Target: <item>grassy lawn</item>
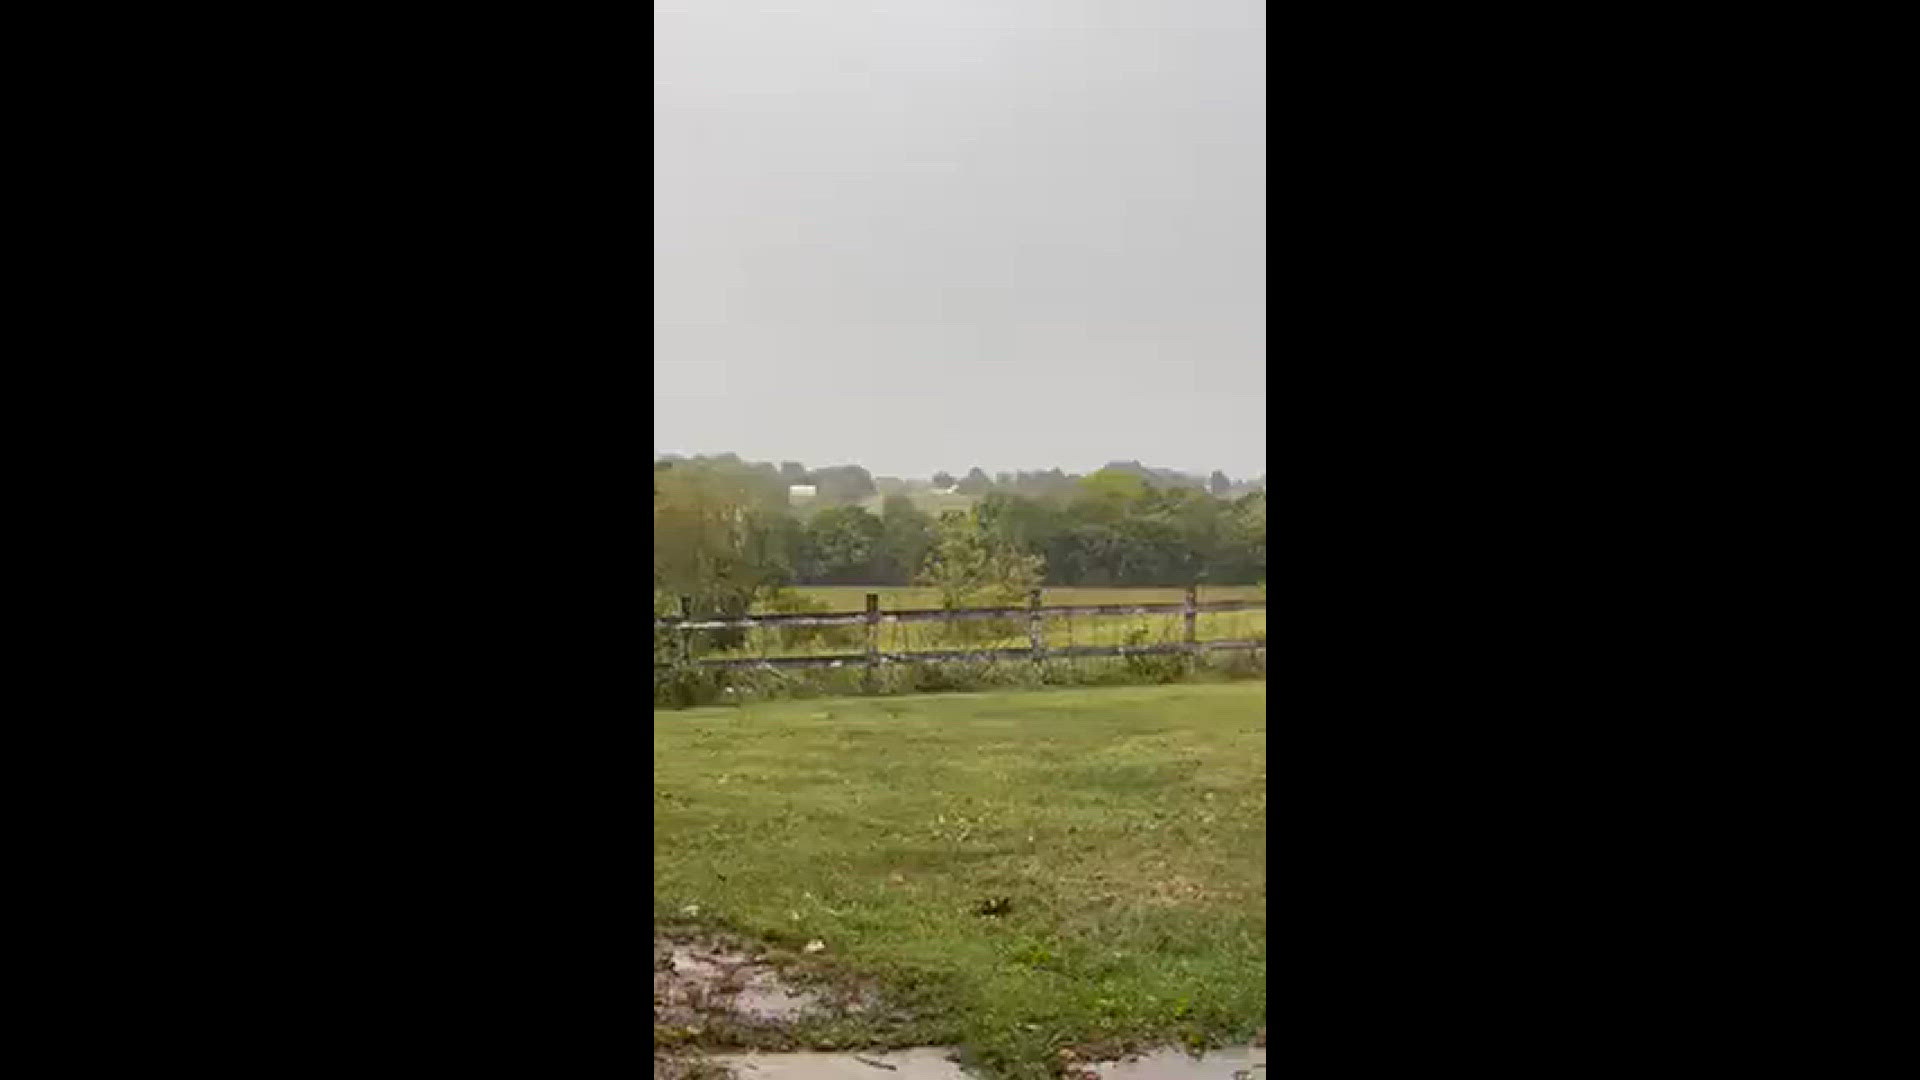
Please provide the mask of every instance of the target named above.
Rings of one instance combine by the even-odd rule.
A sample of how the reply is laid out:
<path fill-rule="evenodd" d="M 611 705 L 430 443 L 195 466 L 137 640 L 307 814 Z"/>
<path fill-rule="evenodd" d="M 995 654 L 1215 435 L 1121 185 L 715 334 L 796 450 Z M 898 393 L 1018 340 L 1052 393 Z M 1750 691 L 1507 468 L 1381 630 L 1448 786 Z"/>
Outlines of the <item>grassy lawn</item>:
<path fill-rule="evenodd" d="M 838 1043 L 960 1043 L 987 1072 L 1004 1077 L 1045 1076 L 1067 1046 L 1091 1053 L 1125 1044 L 1245 1039 L 1265 1023 L 1265 684 L 1240 683 L 767 702 L 740 707 L 660 711 L 654 714 L 655 929 L 692 923 L 749 937 L 825 974 L 871 981 L 912 1015 L 864 1030 L 856 1020 L 833 1037 Z M 978 915 L 979 904 L 999 897 L 1011 902 L 1004 915 Z M 811 958 L 795 951 L 814 939 L 827 948 Z"/>

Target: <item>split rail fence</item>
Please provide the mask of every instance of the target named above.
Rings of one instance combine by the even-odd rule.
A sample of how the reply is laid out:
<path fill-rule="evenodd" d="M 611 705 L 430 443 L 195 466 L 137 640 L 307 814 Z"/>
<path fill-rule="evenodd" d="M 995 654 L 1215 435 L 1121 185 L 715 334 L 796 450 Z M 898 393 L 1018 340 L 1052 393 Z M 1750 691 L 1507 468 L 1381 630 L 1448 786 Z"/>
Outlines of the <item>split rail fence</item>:
<path fill-rule="evenodd" d="M 865 612 L 825 614 L 773 614 L 726 619 L 697 620 L 690 617 L 691 600 L 682 598 L 683 619 L 656 619 L 655 631 L 680 633 L 682 654 L 690 661 L 714 667 L 825 667 L 864 664 L 869 674 L 883 664 L 952 659 L 995 658 L 1027 658 L 1037 662 L 1053 658 L 1163 654 L 1195 654 L 1220 650 L 1265 650 L 1265 639 L 1196 640 L 1196 619 L 1199 614 L 1266 609 L 1266 602 L 1237 600 L 1198 602 L 1196 589 L 1189 587 L 1183 603 L 1041 606 L 1041 589 L 1032 590 L 1027 607 L 976 608 L 949 610 L 880 610 L 878 593 L 867 593 Z M 692 634 L 701 631 L 730 629 L 845 626 L 865 625 L 867 646 L 863 652 L 819 655 L 707 658 L 692 661 Z M 880 629 L 885 624 L 980 619 L 1015 619 L 1027 617 L 1029 646 L 1022 648 L 917 650 L 887 654 L 880 649 Z M 1107 616 L 1177 614 L 1184 616 L 1184 641 L 1164 644 L 1046 647 L 1043 640 L 1043 620 L 1049 616 Z"/>

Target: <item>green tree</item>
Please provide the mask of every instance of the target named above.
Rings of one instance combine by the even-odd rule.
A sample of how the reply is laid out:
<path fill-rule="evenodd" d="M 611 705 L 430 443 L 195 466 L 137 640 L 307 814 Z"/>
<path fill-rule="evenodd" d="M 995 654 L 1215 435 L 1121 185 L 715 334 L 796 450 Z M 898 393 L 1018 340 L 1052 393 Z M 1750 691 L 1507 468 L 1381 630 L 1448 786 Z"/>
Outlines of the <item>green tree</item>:
<path fill-rule="evenodd" d="M 1104 469 L 1080 480 L 1078 493 L 1069 506 L 1070 513 L 1077 521 L 1114 525 L 1127 518 L 1151 489 L 1145 480 L 1136 473 L 1113 469 Z"/>
<path fill-rule="evenodd" d="M 874 582 L 876 577 L 875 561 L 880 551 L 883 530 L 883 523 L 859 505 L 830 507 L 816 514 L 806 525 L 810 561 L 806 572 L 808 581 L 820 584 L 864 584 Z"/>
<path fill-rule="evenodd" d="M 1056 534 L 1066 527 L 1059 501 L 1014 495 L 997 491 L 987 495 L 977 506 L 976 512 L 983 527 L 995 538 L 1012 543 L 1026 550 L 1037 552 L 1046 550 Z"/>
<path fill-rule="evenodd" d="M 1031 588 L 1038 586 L 1043 578 L 1045 561 L 1041 556 L 1028 553 L 1012 543 L 995 538 L 985 530 L 976 514 L 950 510 L 940 518 L 935 542 L 924 563 L 917 581 L 938 589 L 943 607 L 950 610 L 968 606 L 978 599 L 990 606 L 1010 606 L 1023 602 Z"/>
<path fill-rule="evenodd" d="M 936 523 L 929 515 L 922 511 L 907 496 L 893 495 L 883 501 L 881 518 L 883 527 L 876 562 L 874 583 L 909 585 L 922 565 L 935 540 Z"/>
<path fill-rule="evenodd" d="M 985 495 L 992 487 L 992 482 L 980 467 L 975 466 L 968 472 L 967 476 L 956 485 L 956 491 L 961 494 L 974 495 Z"/>
<path fill-rule="evenodd" d="M 1227 547 L 1233 564 L 1230 569 L 1231 580 L 1238 582 L 1265 581 L 1267 576 L 1266 557 L 1266 524 L 1267 498 L 1265 492 L 1256 492 L 1242 497 L 1233 504 L 1233 511 L 1226 524 Z"/>
<path fill-rule="evenodd" d="M 664 604 L 677 615 L 678 597 L 691 598 L 695 616 L 734 617 L 746 614 L 757 596 L 768 595 L 791 577 L 791 566 L 781 554 L 785 515 L 783 492 L 776 473 L 767 475 L 733 460 L 709 458 L 675 462 L 655 470 L 653 497 L 654 525 L 653 582 L 657 608 Z M 714 635 L 698 635 L 696 641 L 727 643 L 741 634 L 732 631 Z"/>
<path fill-rule="evenodd" d="M 813 483 L 817 486 L 817 495 L 823 503 L 852 503 L 876 494 L 877 490 L 872 477 L 865 468 L 857 465 L 847 465 L 813 470 L 811 474 Z"/>

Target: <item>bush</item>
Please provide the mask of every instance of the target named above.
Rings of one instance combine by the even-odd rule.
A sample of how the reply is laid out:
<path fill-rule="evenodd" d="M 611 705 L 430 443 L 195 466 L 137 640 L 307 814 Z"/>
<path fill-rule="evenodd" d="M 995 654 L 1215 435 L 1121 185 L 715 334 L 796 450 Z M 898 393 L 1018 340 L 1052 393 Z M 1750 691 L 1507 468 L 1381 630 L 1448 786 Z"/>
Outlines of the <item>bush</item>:
<path fill-rule="evenodd" d="M 714 703 L 722 699 L 727 669 L 707 667 L 680 659 L 677 642 L 662 641 L 670 635 L 660 634 L 655 637 L 653 672 L 653 699 L 656 707 L 683 708 Z"/>
<path fill-rule="evenodd" d="M 1265 666 L 1266 662 L 1264 650 L 1236 650 L 1218 654 L 1217 669 L 1226 678 L 1264 678 L 1266 674 Z"/>
<path fill-rule="evenodd" d="M 1135 681 L 1150 683 L 1165 683 L 1177 681 L 1189 672 L 1189 659 L 1187 655 L 1176 653 L 1127 655 L 1123 657 L 1126 668 L 1133 676 Z M 1151 644 L 1147 631 L 1143 627 L 1128 632 L 1125 643 L 1129 647 L 1142 647 Z"/>
<path fill-rule="evenodd" d="M 864 629 L 858 626 L 830 627 L 785 627 L 771 631 L 781 651 L 852 651 L 864 648 Z M 768 612 L 782 614 L 824 614 L 832 610 L 826 602 L 793 590 L 778 590 L 764 602 Z"/>
<path fill-rule="evenodd" d="M 954 659 L 891 665 L 895 669 L 904 669 L 904 681 L 910 690 L 916 692 L 954 691 L 1039 685 L 1044 681 L 1043 674 L 1028 660 L 979 657 L 966 657 Z"/>

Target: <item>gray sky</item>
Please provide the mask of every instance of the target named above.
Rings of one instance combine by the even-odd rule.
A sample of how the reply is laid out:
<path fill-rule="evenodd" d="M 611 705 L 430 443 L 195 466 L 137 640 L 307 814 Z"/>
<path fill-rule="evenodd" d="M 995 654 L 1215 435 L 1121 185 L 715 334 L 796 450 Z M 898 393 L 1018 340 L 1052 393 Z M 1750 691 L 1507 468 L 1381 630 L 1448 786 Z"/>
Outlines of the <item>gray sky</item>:
<path fill-rule="evenodd" d="M 874 474 L 924 478 L 936 470 L 1093 469 L 1115 458 L 1248 478 L 1265 472 L 1265 12 L 1260 0 L 655 0 L 655 451 L 867 466 Z"/>

